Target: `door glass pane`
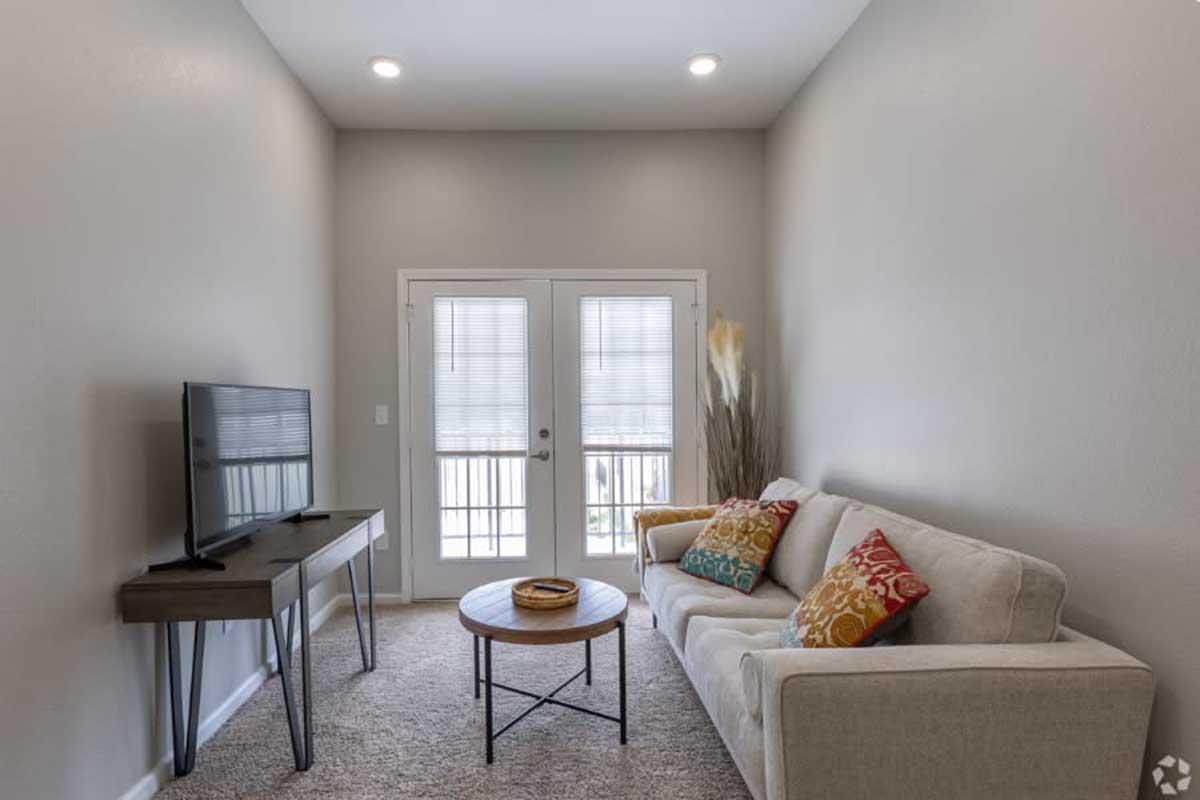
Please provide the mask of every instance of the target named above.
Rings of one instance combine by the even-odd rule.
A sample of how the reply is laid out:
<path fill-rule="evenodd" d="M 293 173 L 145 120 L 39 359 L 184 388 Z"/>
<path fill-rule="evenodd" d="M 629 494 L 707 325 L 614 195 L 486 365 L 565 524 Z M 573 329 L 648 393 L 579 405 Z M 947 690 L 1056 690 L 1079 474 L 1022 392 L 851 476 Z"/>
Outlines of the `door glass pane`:
<path fill-rule="evenodd" d="M 588 554 L 612 554 L 612 507 L 588 505 L 586 509 L 586 524 L 587 550 Z"/>
<path fill-rule="evenodd" d="M 584 458 L 586 554 L 592 556 L 626 554 L 636 552 L 635 510 L 670 503 L 672 492 L 671 465 L 673 442 L 673 305 L 670 297 L 585 297 L 580 299 L 580 410 Z"/>
<path fill-rule="evenodd" d="M 642 470 L 641 501 L 643 505 L 666 505 L 670 500 L 670 474 L 669 469 L 670 455 L 662 453 L 643 453 Z"/>
<path fill-rule="evenodd" d="M 444 559 L 483 559 L 526 556 L 526 453 L 529 427 L 527 305 L 525 298 L 437 297 L 433 303 L 434 435 L 439 481 L 440 556 Z"/>
<path fill-rule="evenodd" d="M 524 482 L 526 463 L 526 456 L 459 456 L 438 454 L 441 555 L 443 559 L 514 557 L 524 557 L 526 553 L 526 499 Z"/>
<path fill-rule="evenodd" d="M 500 511 L 499 553 L 502 558 L 526 557 L 526 513 L 524 509 L 507 509 Z"/>

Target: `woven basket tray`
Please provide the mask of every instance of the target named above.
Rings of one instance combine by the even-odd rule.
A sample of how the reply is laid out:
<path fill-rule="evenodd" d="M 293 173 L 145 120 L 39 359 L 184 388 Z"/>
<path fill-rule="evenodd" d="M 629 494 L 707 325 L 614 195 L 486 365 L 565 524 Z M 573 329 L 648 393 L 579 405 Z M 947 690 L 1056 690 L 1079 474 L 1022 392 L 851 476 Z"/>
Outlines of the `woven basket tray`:
<path fill-rule="evenodd" d="M 579 587 L 572 579 L 553 577 L 542 578 L 533 578 L 517 582 L 512 588 L 512 596 L 514 604 L 528 609 L 554 609 L 572 605 L 578 602 L 579 596 Z M 535 583 L 561 586 L 571 591 L 560 593 L 533 587 Z"/>

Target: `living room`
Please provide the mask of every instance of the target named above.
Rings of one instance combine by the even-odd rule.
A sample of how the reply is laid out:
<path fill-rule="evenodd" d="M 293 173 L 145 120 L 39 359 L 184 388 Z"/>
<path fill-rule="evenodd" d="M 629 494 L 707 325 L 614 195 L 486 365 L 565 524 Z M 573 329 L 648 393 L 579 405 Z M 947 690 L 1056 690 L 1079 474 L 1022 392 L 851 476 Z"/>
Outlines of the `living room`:
<path fill-rule="evenodd" d="M 559 2 L 205 0 L 19 0 L 5 6 L 0 182 L 5 260 L 0 276 L 0 502 L 6 521 L 0 580 L 0 797 L 16 800 L 255 797 L 641 798 L 1149 798 L 1187 795 L 1200 746 L 1199 540 L 1200 352 L 1200 5 L 1192 0 L 887 0 Z"/>

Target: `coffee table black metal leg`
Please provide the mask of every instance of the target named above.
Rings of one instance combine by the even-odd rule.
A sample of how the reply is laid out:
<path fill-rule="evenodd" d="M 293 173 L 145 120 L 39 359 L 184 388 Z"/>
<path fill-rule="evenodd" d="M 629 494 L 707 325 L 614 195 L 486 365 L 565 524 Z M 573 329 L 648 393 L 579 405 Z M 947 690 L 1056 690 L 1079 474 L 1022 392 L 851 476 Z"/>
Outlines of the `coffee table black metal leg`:
<path fill-rule="evenodd" d="M 585 682 L 588 686 L 592 684 L 592 673 L 591 640 L 585 640 Z"/>
<path fill-rule="evenodd" d="M 475 699 L 480 699 L 480 682 L 479 653 L 479 637 L 473 634 L 473 651 L 474 673 L 474 695 Z"/>
<path fill-rule="evenodd" d="M 479 679 L 479 635 L 473 635 L 473 648 L 475 696 L 479 698 L 479 685 L 483 685 L 485 704 L 485 720 L 486 764 L 494 763 L 494 741 L 543 705 L 553 705 L 619 723 L 621 745 L 627 744 L 627 687 L 625 622 L 616 622 L 618 634 L 619 680 L 619 717 L 559 699 L 555 696 L 580 677 L 587 676 L 590 682 L 592 665 L 590 640 L 585 640 L 585 666 L 556 688 L 547 693 L 540 694 L 494 681 L 492 671 L 492 637 L 484 636 L 484 661 L 483 680 Z M 498 689 L 535 699 L 535 703 L 510 720 L 497 731 L 495 727 L 493 696 L 493 689 Z"/>
<path fill-rule="evenodd" d="M 293 751 L 295 767 L 298 771 L 304 769 L 306 761 L 302 746 L 302 740 L 296 713 L 290 663 L 291 651 L 287 646 L 283 630 L 281 612 L 272 616 L 272 628 L 279 664 L 279 670 L 290 737 Z"/>
<path fill-rule="evenodd" d="M 626 664 L 625 622 L 617 622 L 618 632 L 619 666 L 619 696 L 620 718 L 620 743 L 624 746 L 627 742 Z"/>
<path fill-rule="evenodd" d="M 485 686 L 486 743 L 486 763 L 493 764 L 493 698 L 492 675 L 492 637 L 485 637 L 484 644 Z"/>
<path fill-rule="evenodd" d="M 310 625 L 309 592 L 307 569 L 302 562 L 298 568 L 300 587 L 300 611 L 302 674 L 303 718 L 305 760 L 303 770 L 310 769 L 314 761 L 312 718 L 312 691 Z"/>

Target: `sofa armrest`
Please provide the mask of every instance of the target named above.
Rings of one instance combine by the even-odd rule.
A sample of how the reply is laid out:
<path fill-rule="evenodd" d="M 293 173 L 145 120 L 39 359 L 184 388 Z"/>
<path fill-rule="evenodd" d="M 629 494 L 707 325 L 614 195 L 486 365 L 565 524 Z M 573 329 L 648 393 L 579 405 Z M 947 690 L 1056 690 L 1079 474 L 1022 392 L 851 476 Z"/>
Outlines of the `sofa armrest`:
<path fill-rule="evenodd" d="M 638 539 L 634 567 L 635 572 L 644 576 L 646 563 L 651 560 L 647 534 L 650 529 L 658 526 L 693 520 L 706 520 L 714 516 L 720 506 L 714 505 L 705 506 L 649 508 L 636 512 L 634 516 L 634 523 Z"/>
<path fill-rule="evenodd" d="M 705 519 L 700 520 L 692 520 L 656 526 L 647 530 L 647 545 L 650 562 L 661 563 L 678 561 L 709 522 Z"/>
<path fill-rule="evenodd" d="M 1153 674 L 1146 665 L 1110 646 L 1064 629 L 1057 643 L 1023 645 L 926 645 L 853 649 L 787 649 L 750 652 L 742 656 L 742 677 L 748 706 L 760 705 L 764 733 L 767 793 L 770 800 L 813 798 L 856 798 L 969 797 L 973 800 L 1081 797 L 1097 800 L 1133 800 L 1137 793 L 1154 690 Z"/>

